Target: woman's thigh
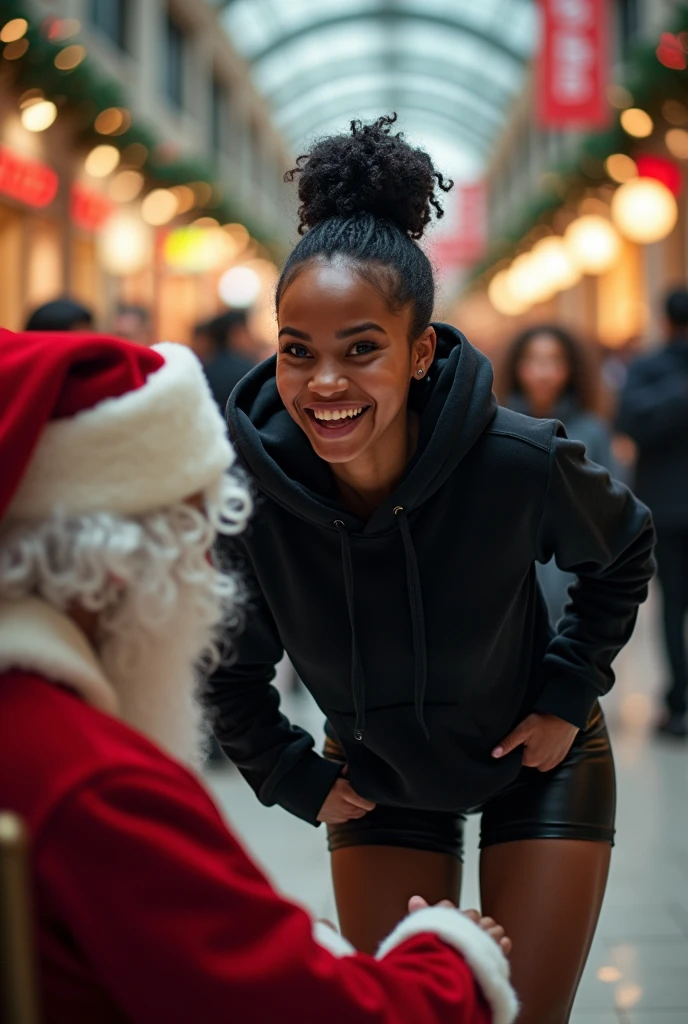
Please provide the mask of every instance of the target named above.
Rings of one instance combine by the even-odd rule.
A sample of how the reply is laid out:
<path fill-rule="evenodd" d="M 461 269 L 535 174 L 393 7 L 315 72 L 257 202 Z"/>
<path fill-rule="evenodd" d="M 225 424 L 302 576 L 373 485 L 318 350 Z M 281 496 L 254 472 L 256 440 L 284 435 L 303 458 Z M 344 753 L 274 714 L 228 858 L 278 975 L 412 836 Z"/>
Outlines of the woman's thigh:
<path fill-rule="evenodd" d="M 512 980 L 522 1006 L 518 1024 L 564 1024 L 568 1021 L 595 930 L 604 895 L 611 854 L 610 843 L 564 839 L 534 839 L 510 842 L 486 847 L 481 854 L 481 892 L 483 913 L 493 917 L 503 925 L 514 943 L 511 958 Z"/>
<path fill-rule="evenodd" d="M 340 926 L 343 935 L 360 951 L 374 954 L 380 943 L 406 914 L 409 899 L 414 895 L 422 895 L 431 905 L 447 898 L 458 905 L 461 885 L 461 860 L 450 854 L 398 846 L 352 845 L 332 850 L 331 858 L 332 876 Z"/>

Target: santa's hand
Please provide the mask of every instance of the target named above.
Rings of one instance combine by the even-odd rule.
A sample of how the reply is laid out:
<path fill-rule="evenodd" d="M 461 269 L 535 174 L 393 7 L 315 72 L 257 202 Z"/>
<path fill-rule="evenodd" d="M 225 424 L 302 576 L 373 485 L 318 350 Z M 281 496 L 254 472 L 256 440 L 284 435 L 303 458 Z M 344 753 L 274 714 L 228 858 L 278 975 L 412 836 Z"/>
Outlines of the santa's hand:
<path fill-rule="evenodd" d="M 512 942 L 505 934 L 504 928 L 496 923 L 491 917 L 482 917 L 477 910 L 469 910 L 462 913 L 493 938 L 501 948 L 505 955 L 510 954 L 512 947 Z M 430 905 L 425 899 L 419 896 L 414 896 L 409 900 L 408 909 L 410 914 L 429 907 Z M 449 900 L 442 900 L 434 906 L 457 910 L 456 906 Z"/>

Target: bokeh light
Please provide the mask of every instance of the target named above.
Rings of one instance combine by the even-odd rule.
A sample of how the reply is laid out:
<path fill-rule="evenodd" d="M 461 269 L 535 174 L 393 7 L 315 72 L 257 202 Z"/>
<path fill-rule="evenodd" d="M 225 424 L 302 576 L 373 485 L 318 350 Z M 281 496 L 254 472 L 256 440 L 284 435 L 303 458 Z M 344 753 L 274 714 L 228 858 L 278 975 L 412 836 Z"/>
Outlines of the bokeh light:
<path fill-rule="evenodd" d="M 488 297 L 495 310 L 505 316 L 517 316 L 527 311 L 529 305 L 511 291 L 508 269 L 504 269 L 498 272 L 491 280 L 488 286 Z"/>
<path fill-rule="evenodd" d="M 178 200 L 174 193 L 167 189 L 155 189 L 145 197 L 141 205 L 141 216 L 146 223 L 153 226 L 161 226 L 170 222 L 178 212 Z"/>
<path fill-rule="evenodd" d="M 620 186 L 612 199 L 611 212 L 614 223 L 621 233 L 631 241 L 641 244 L 650 244 L 666 238 L 674 228 L 678 215 L 678 209 L 675 197 L 665 185 L 655 179 L 638 177 Z"/>
<path fill-rule="evenodd" d="M 622 183 L 638 176 L 638 169 L 634 160 L 628 155 L 621 153 L 617 153 L 609 156 L 605 162 L 605 170 L 608 176 L 614 181 L 618 183 Z"/>
<path fill-rule="evenodd" d="M 28 30 L 28 21 L 23 18 L 15 18 L 5 23 L 0 33 L 0 41 L 4 43 L 13 43 L 23 38 Z"/>
<path fill-rule="evenodd" d="M 85 162 L 85 169 L 88 174 L 94 177 L 101 178 L 106 177 L 116 169 L 120 162 L 120 152 L 115 146 L 105 144 L 94 147 L 89 154 Z"/>
<path fill-rule="evenodd" d="M 256 270 L 247 266 L 236 266 L 225 272 L 220 279 L 218 286 L 218 295 L 227 306 L 238 308 L 248 308 L 258 299 L 262 286 L 260 277 Z"/>
<path fill-rule="evenodd" d="M 82 45 L 78 44 L 74 44 L 66 47 L 55 56 L 54 62 L 56 69 L 64 71 L 71 71 L 80 65 L 86 57 L 87 53 L 86 48 Z"/>
<path fill-rule="evenodd" d="M 600 214 L 587 214 L 574 220 L 566 230 L 564 237 L 565 243 L 573 261 L 584 274 L 599 275 L 609 271 L 615 264 L 621 255 L 621 241 L 613 224 Z"/>
<path fill-rule="evenodd" d="M 667 131 L 665 138 L 666 145 L 669 151 L 675 158 L 683 160 L 688 160 L 688 131 L 680 128 L 674 128 Z"/>
<path fill-rule="evenodd" d="M 623 129 L 630 135 L 637 138 L 647 138 L 652 134 L 654 126 L 653 120 L 648 113 L 639 108 L 628 108 L 621 113 L 620 122 Z"/>
<path fill-rule="evenodd" d="M 135 212 L 122 210 L 114 214 L 100 231 L 97 238 L 98 255 L 105 270 L 115 276 L 124 276 L 135 273 L 151 262 L 153 250 L 153 241 L 150 230 L 142 223 L 140 218 Z"/>
<path fill-rule="evenodd" d="M 143 188 L 144 184 L 144 177 L 140 172 L 133 170 L 122 170 L 116 174 L 110 182 L 109 191 L 110 198 L 117 202 L 124 203 L 132 201 L 139 195 Z"/>
<path fill-rule="evenodd" d="M 57 107 L 52 101 L 44 100 L 36 100 L 38 101 L 28 103 L 21 111 L 21 123 L 28 131 L 35 132 L 40 132 L 45 130 L 53 124 L 57 116 Z"/>

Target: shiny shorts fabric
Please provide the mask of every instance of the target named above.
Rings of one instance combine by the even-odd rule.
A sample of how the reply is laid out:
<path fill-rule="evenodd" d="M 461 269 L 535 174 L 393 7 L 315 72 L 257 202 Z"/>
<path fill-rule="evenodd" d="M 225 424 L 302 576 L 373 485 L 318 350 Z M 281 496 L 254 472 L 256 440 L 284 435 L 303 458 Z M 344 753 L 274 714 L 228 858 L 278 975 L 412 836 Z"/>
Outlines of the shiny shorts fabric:
<path fill-rule="evenodd" d="M 615 770 L 608 733 L 601 709 L 596 704 L 585 730 L 578 733 L 566 758 L 554 770 L 544 773 L 524 766 L 514 782 L 488 800 L 481 808 L 481 848 L 511 841 L 533 839 L 567 839 L 606 842 L 613 845 L 616 802 Z M 379 806 L 360 819 L 328 827 L 328 843 L 330 851 L 356 845 L 382 845 L 424 850 L 462 857 L 465 813 Z M 344 751 L 336 741 L 327 737 L 323 754 L 330 759 L 345 762 Z"/>

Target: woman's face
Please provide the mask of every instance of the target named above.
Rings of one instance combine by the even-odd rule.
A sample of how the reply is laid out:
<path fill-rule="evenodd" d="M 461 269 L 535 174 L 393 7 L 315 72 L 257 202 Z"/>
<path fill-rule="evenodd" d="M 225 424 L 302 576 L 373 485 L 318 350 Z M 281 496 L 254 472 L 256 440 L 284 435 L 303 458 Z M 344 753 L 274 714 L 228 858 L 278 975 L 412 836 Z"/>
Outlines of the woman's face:
<path fill-rule="evenodd" d="M 421 367 L 426 374 L 435 351 L 435 331 L 430 327 L 411 345 L 408 339 L 411 310 L 409 306 L 398 312 L 391 311 L 380 292 L 354 272 L 344 261 L 316 262 L 305 267 L 287 287 L 280 299 L 277 387 L 288 412 L 307 435 L 316 453 L 328 463 L 348 463 L 395 436 L 406 438 L 406 409 L 410 381 Z"/>
<path fill-rule="evenodd" d="M 535 336 L 529 341 L 517 366 L 517 378 L 522 390 L 532 403 L 539 407 L 550 407 L 554 405 L 565 389 L 570 379 L 570 368 L 567 355 L 561 342 L 555 337 L 549 334 L 544 333 Z"/>

